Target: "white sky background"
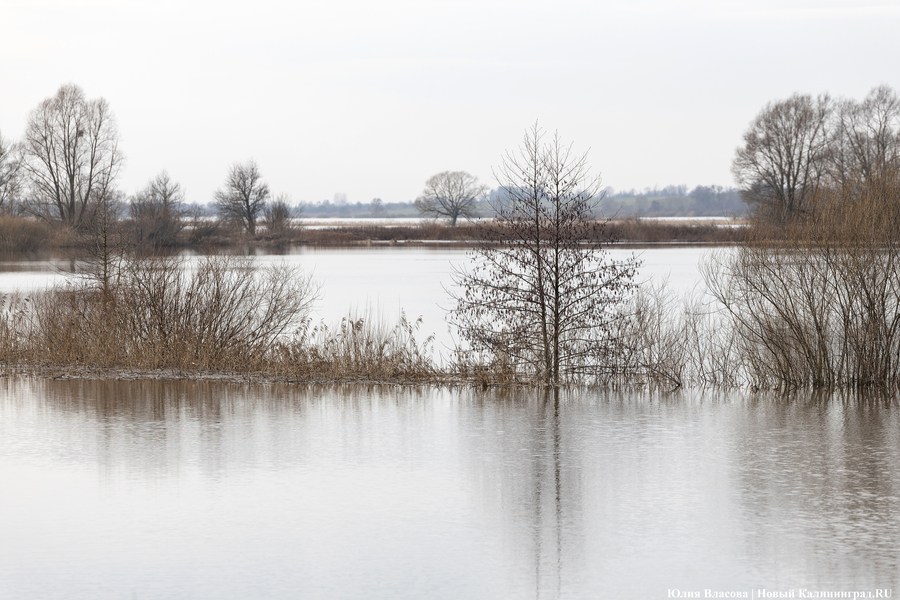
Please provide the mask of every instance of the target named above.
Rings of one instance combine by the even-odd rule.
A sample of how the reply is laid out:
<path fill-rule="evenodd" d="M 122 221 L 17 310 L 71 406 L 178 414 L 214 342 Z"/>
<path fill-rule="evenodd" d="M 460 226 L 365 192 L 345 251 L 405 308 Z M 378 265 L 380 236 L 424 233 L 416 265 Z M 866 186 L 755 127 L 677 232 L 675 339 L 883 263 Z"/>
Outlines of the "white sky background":
<path fill-rule="evenodd" d="M 80 84 L 89 98 L 106 97 L 116 115 L 127 163 L 119 183 L 130 194 L 164 168 L 186 189 L 188 202 L 208 203 L 232 163 L 254 158 L 275 193 L 287 192 L 295 203 L 321 201 L 343 191 L 350 202 L 413 201 L 429 176 L 444 170 L 467 170 L 495 188 L 492 170 L 535 121 L 581 151 L 590 150 L 589 162 L 606 184 L 620 190 L 677 184 L 733 185 L 729 164 L 748 124 L 766 103 L 797 91 L 860 98 L 880 83 L 900 90 L 900 0 L 578 0 L 329 1 L 0 0 L 0 133 L 14 140 L 22 135 L 29 112 L 66 82 Z"/>

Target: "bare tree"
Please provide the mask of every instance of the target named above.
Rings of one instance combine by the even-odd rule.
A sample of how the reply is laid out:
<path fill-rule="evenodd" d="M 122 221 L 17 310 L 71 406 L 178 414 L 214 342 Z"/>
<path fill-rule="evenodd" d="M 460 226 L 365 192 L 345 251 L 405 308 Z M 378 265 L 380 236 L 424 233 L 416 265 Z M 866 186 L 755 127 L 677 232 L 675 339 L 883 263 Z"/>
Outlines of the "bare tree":
<path fill-rule="evenodd" d="M 595 219 L 594 210 L 600 198 L 600 178 L 590 176 L 586 155 L 577 156 L 555 136 L 545 144 L 542 131 L 535 125 L 526 135 L 517 154 L 506 154 L 496 176 L 505 193 L 495 197 L 491 204 L 497 215 L 491 224 L 482 224 L 486 242 L 472 250 L 472 267 L 454 272 L 456 307 L 450 318 L 475 353 L 486 353 L 489 360 L 507 363 L 520 375 L 551 385 L 594 375 L 606 365 L 616 343 L 611 338 L 612 324 L 621 318 L 615 309 L 629 294 L 637 265 L 635 259 L 617 262 L 607 259 L 599 241 L 604 223 Z"/>
<path fill-rule="evenodd" d="M 449 218 L 451 226 L 455 226 L 459 217 L 473 218 L 477 216 L 476 203 L 485 196 L 488 189 L 485 185 L 479 184 L 477 178 L 465 172 L 459 171 L 444 171 L 433 176 L 426 182 L 426 186 L 422 194 L 415 202 L 415 206 L 421 214 L 433 217 L 444 217 Z"/>
<path fill-rule="evenodd" d="M 846 185 L 854 178 L 861 177 L 866 181 L 880 177 L 887 169 L 900 163 L 900 96 L 890 87 L 884 85 L 873 89 L 861 103 L 851 99 L 840 102 L 837 107 L 833 140 L 832 167 L 835 181 L 841 185 Z"/>
<path fill-rule="evenodd" d="M 282 239 L 286 238 L 293 228 L 291 221 L 293 211 L 290 206 L 290 198 L 285 194 L 279 194 L 275 199 L 265 205 L 264 210 L 264 217 L 267 233 L 271 238 L 278 239 Z"/>
<path fill-rule="evenodd" d="M 830 151 L 828 126 L 833 106 L 831 99 L 826 94 L 814 99 L 808 95 L 795 94 L 786 100 L 768 104 L 753 121 L 743 137 L 744 145 L 738 148 L 732 166 L 733 173 L 742 190 L 743 199 L 777 220 L 789 219 L 803 213 L 809 201 L 823 183 L 827 169 L 827 156 Z"/>
<path fill-rule="evenodd" d="M 129 208 L 136 243 L 160 247 L 172 246 L 176 244 L 176 237 L 183 227 L 183 219 L 185 215 L 184 200 L 185 196 L 180 184 L 172 180 L 168 173 L 164 170 L 151 180 L 145 188 L 140 191 L 132 198 Z"/>
<path fill-rule="evenodd" d="M 110 193 L 124 158 L 118 148 L 118 128 L 106 99 L 88 100 L 81 88 L 73 84 L 61 86 L 56 95 L 43 101 L 30 115 L 22 144 L 24 155 L 23 169 L 30 187 L 30 209 L 44 218 L 56 218 L 70 225 L 80 225 L 92 203 L 97 203 Z"/>
<path fill-rule="evenodd" d="M 84 267 L 80 274 L 102 292 L 104 299 L 109 297 L 111 288 L 120 275 L 120 268 L 125 248 L 120 223 L 124 194 L 114 191 L 103 195 L 95 202 L 91 204 L 89 213 L 84 215 L 77 240 Z"/>
<path fill-rule="evenodd" d="M 237 163 L 231 166 L 224 188 L 215 193 L 215 203 L 220 214 L 224 218 L 239 222 L 251 236 L 255 235 L 256 229 L 256 222 L 270 195 L 269 185 L 263 182 L 259 169 L 255 161 L 251 160 L 243 164 Z"/>
<path fill-rule="evenodd" d="M 16 146 L 3 139 L 2 134 L 0 134 L 0 212 L 11 212 L 15 210 L 20 190 L 20 173 L 21 163 L 15 153 Z"/>
<path fill-rule="evenodd" d="M 376 197 L 371 200 L 370 205 L 370 212 L 373 217 L 380 217 L 384 216 L 385 208 L 383 202 L 381 198 Z"/>

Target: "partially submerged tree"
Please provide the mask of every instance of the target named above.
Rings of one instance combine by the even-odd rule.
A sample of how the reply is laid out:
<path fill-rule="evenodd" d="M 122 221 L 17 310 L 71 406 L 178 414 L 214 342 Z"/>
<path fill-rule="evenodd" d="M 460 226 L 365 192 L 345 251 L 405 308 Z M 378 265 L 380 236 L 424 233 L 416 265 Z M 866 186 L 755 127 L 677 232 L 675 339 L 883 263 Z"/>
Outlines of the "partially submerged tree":
<path fill-rule="evenodd" d="M 108 103 L 104 98 L 88 100 L 81 88 L 73 84 L 61 86 L 56 95 L 43 101 L 29 116 L 22 145 L 24 158 L 23 169 L 29 188 L 29 203 L 31 212 L 48 219 L 55 218 L 69 225 L 78 226 L 90 211 L 91 205 L 100 202 L 113 191 L 113 185 L 124 159 L 118 147 L 118 129 Z"/>
<path fill-rule="evenodd" d="M 258 166 L 255 161 L 251 160 L 243 164 L 237 163 L 231 166 L 224 187 L 216 192 L 214 198 L 217 209 L 223 218 L 238 222 L 252 237 L 256 232 L 256 223 L 270 195 L 269 185 L 263 182 Z"/>
<path fill-rule="evenodd" d="M 477 216 L 476 203 L 484 197 L 488 189 L 485 185 L 479 184 L 477 178 L 465 172 L 459 171 L 444 171 L 433 176 L 426 182 L 426 186 L 422 194 L 415 202 L 415 206 L 420 213 L 424 215 L 437 218 L 444 217 L 449 218 L 451 226 L 455 226 L 459 217 L 472 218 Z"/>
<path fill-rule="evenodd" d="M 485 236 L 484 243 L 472 250 L 472 267 L 454 272 L 456 307 L 450 318 L 473 351 L 510 366 L 520 375 L 551 386 L 592 376 L 604 368 L 615 348 L 610 326 L 621 317 L 615 310 L 633 288 L 632 280 L 638 266 L 636 260 L 609 261 L 600 243 L 604 222 L 597 219 L 593 211 L 600 198 L 600 179 L 590 175 L 586 155 L 576 155 L 555 136 L 547 143 L 536 124 L 526 135 L 518 153 L 506 155 L 495 177 L 507 192 L 491 202 L 496 215 L 492 223 L 482 225 Z"/>

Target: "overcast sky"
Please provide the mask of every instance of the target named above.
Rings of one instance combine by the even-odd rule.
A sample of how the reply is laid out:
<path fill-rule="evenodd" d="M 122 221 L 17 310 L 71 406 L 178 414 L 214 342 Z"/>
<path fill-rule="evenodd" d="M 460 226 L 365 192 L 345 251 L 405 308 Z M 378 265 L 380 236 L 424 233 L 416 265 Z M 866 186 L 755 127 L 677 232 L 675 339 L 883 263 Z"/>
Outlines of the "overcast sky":
<path fill-rule="evenodd" d="M 186 188 L 188 202 L 208 203 L 232 163 L 254 158 L 274 192 L 288 193 L 295 203 L 320 201 L 341 192 L 351 201 L 413 201 L 429 176 L 444 170 L 467 170 L 494 188 L 492 170 L 535 121 L 585 152 L 605 184 L 620 190 L 677 184 L 733 185 L 729 163 L 748 123 L 766 103 L 799 92 L 861 98 L 873 87 L 885 83 L 900 91 L 900 0 L 657 0 L 531 1 L 527 0 L 381 1 L 0 0 L 0 132 L 7 138 L 20 138 L 30 111 L 68 81 L 81 85 L 89 98 L 106 97 L 116 116 L 127 161 L 120 184 L 130 194 L 164 168 Z"/>

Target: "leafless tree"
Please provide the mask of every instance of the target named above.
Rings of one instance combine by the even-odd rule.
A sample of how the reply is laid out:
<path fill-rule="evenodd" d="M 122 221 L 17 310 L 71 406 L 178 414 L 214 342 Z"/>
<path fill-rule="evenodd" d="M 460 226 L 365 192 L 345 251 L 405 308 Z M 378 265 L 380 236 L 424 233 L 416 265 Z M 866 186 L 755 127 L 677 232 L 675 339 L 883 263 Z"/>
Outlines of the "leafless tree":
<path fill-rule="evenodd" d="M 415 206 L 420 213 L 424 215 L 438 218 L 443 217 L 449 218 L 451 226 L 455 226 L 459 217 L 473 218 L 477 216 L 476 203 L 485 196 L 488 189 L 485 185 L 479 184 L 477 178 L 465 172 L 459 171 L 444 171 L 433 176 L 426 182 L 426 186 L 422 194 L 415 202 Z"/>
<path fill-rule="evenodd" d="M 255 161 L 251 160 L 243 164 L 237 163 L 231 166 L 224 188 L 219 190 L 215 194 L 215 203 L 220 214 L 223 218 L 239 222 L 251 236 L 255 235 L 256 229 L 256 222 L 270 195 L 269 185 L 263 182 L 258 166 Z"/>
<path fill-rule="evenodd" d="M 72 83 L 61 87 L 55 96 L 45 100 L 30 114 L 22 144 L 24 155 L 23 171 L 28 181 L 30 210 L 45 218 L 57 218 L 65 223 L 78 226 L 89 211 L 91 204 L 98 202 L 111 192 L 124 158 L 118 147 L 118 129 L 109 105 L 105 99 L 88 100 L 81 88 Z"/>
<path fill-rule="evenodd" d="M 372 199 L 370 203 L 370 212 L 373 217 L 382 217 L 385 212 L 385 208 L 382 199 L 377 197 Z"/>
<path fill-rule="evenodd" d="M 183 227 L 183 219 L 185 215 L 183 190 L 180 184 L 172 180 L 167 171 L 162 171 L 131 199 L 129 210 L 136 243 L 156 247 L 172 246 L 176 244 L 176 237 Z"/>
<path fill-rule="evenodd" d="M 900 163 L 900 96 L 890 87 L 883 85 L 872 90 L 861 103 L 848 98 L 837 105 L 833 141 L 832 166 L 835 182 L 841 186 L 860 176 L 867 181 L 877 178 L 889 168 Z"/>
<path fill-rule="evenodd" d="M 789 99 L 768 104 L 753 121 L 743 137 L 744 145 L 738 148 L 732 165 L 732 169 L 746 202 L 778 220 L 789 219 L 803 213 L 809 200 L 823 184 L 827 169 L 827 156 L 830 151 L 828 127 L 834 105 L 828 95 L 822 95 L 814 99 L 809 95 L 794 94 Z"/>
<path fill-rule="evenodd" d="M 285 239 L 293 228 L 291 221 L 294 212 L 290 205 L 290 198 L 285 194 L 279 194 L 275 199 L 265 205 L 264 210 L 264 218 L 268 236 L 274 239 Z"/>
<path fill-rule="evenodd" d="M 124 193 L 113 191 L 102 195 L 96 202 L 90 204 L 90 212 L 84 215 L 77 239 L 80 258 L 83 264 L 83 269 L 79 274 L 103 294 L 104 299 L 109 296 L 111 288 L 120 275 L 121 262 L 125 253 L 125 244 L 123 238 L 120 218 L 123 207 Z"/>
<path fill-rule="evenodd" d="M 636 260 L 610 261 L 599 243 L 604 222 L 595 219 L 594 209 L 600 197 L 600 179 L 590 175 L 586 155 L 577 156 L 555 136 L 547 143 L 537 125 L 528 131 L 517 153 L 507 153 L 495 176 L 505 192 L 491 201 L 497 217 L 489 224 L 482 224 L 486 242 L 473 249 L 471 267 L 454 272 L 456 307 L 450 318 L 475 353 L 486 353 L 488 360 L 510 364 L 517 374 L 551 386 L 597 374 L 616 350 L 610 327 L 619 317 L 615 309 L 629 294 L 637 265 Z"/>
<path fill-rule="evenodd" d="M 20 190 L 20 173 L 21 163 L 16 154 L 16 146 L 3 139 L 2 134 L 0 134 L 0 212 L 10 212 L 15 210 Z"/>

